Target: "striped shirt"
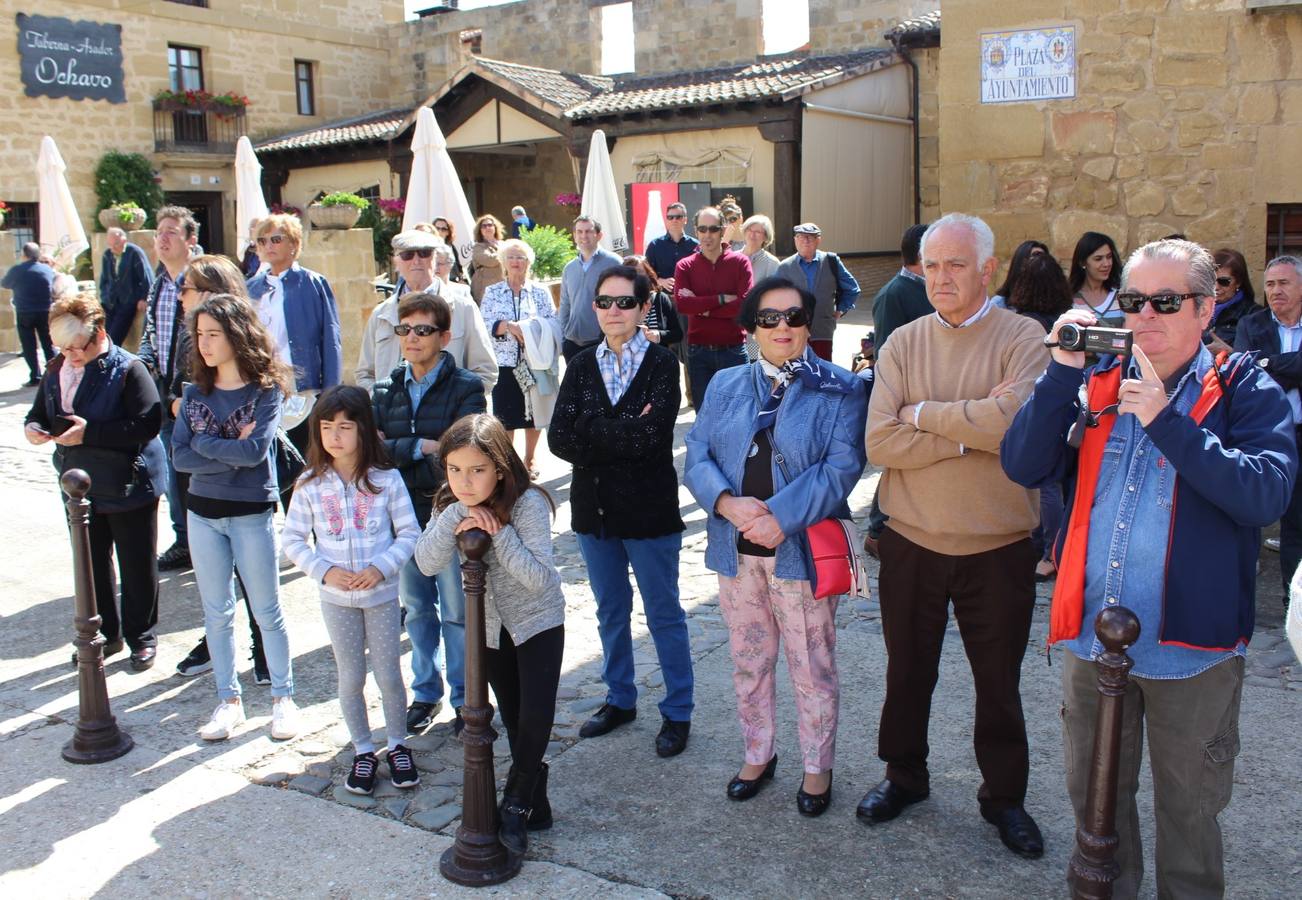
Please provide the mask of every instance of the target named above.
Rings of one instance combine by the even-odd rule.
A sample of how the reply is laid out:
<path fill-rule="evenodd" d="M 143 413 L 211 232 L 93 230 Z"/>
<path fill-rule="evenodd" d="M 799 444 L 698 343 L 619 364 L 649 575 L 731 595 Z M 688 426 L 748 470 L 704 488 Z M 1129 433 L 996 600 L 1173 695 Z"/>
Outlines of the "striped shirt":
<path fill-rule="evenodd" d="M 642 363 L 650 343 L 642 331 L 638 330 L 631 339 L 624 344 L 618 354 L 611 349 L 607 340 L 603 340 L 596 348 L 597 363 L 611 404 L 616 405 L 627 390 Z"/>

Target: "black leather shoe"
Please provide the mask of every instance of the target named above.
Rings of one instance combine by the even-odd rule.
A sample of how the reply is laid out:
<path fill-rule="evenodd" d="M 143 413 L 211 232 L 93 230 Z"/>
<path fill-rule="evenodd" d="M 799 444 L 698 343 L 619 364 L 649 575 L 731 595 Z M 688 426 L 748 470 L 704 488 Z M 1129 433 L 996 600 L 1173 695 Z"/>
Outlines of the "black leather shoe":
<path fill-rule="evenodd" d="M 1029 859 L 1037 859 L 1043 855 L 1044 846 L 1041 832 L 1035 822 L 1022 806 L 998 810 L 981 809 L 983 818 L 998 828 L 1000 838 L 1006 847 L 1019 856 Z"/>
<path fill-rule="evenodd" d="M 856 812 L 857 817 L 869 825 L 874 825 L 894 819 L 908 806 L 919 802 L 929 797 L 929 791 L 918 793 L 906 791 L 887 779 L 883 779 L 879 784 L 869 791 L 859 803 Z"/>
<path fill-rule="evenodd" d="M 435 703 L 430 703 L 415 701 L 408 706 L 406 726 L 409 734 L 417 734 L 422 733 L 431 726 L 442 706 L 441 702 Z"/>
<path fill-rule="evenodd" d="M 661 730 L 658 734 L 655 743 L 655 749 L 658 756 L 666 758 L 678 755 L 686 748 L 690 730 L 690 721 L 675 721 L 664 718 Z"/>
<path fill-rule="evenodd" d="M 823 814 L 830 804 L 832 796 L 832 774 L 829 769 L 829 780 L 827 789 L 821 794 L 810 794 L 803 789 L 803 782 L 796 795 L 798 813 L 807 817 L 817 817 Z"/>
<path fill-rule="evenodd" d="M 534 785 L 531 810 L 527 818 L 527 831 L 538 831 L 550 829 L 553 824 L 552 811 L 547 793 L 549 770 L 548 763 L 542 763 Z"/>
<path fill-rule="evenodd" d="M 158 570 L 165 571 L 187 569 L 191 567 L 191 559 L 188 546 L 176 542 L 158 558 Z"/>
<path fill-rule="evenodd" d="M 622 725 L 635 720 L 637 713 L 635 708 L 625 709 L 606 703 L 582 726 L 579 733 L 581 738 L 589 738 L 603 735 Z"/>
<path fill-rule="evenodd" d="M 737 801 L 744 801 L 752 798 L 760 791 L 763 782 L 772 780 L 775 774 L 777 758 L 775 753 L 758 778 L 748 780 L 735 775 L 728 784 L 726 791 L 729 799 Z"/>
<path fill-rule="evenodd" d="M 142 672 L 152 668 L 155 662 L 157 652 L 155 646 L 148 645 L 141 647 L 130 654 L 130 664 L 133 671 Z"/>

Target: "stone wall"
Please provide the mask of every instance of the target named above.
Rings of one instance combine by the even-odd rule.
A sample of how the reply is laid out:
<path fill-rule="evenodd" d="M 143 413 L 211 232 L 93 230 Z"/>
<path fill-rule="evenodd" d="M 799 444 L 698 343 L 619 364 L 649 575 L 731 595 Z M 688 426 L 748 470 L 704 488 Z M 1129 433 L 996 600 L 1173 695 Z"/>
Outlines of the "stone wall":
<path fill-rule="evenodd" d="M 858 50 L 887 45 L 883 34 L 901 20 L 936 11 L 942 5 L 936 0 L 809 0 L 810 38 L 810 51 L 816 54 Z"/>
<path fill-rule="evenodd" d="M 939 79 L 940 51 L 938 47 L 922 50 L 913 51 L 912 56 L 918 67 L 919 91 L 919 133 L 918 137 L 919 175 L 921 202 L 921 221 L 929 222 L 940 216 L 940 138 Z"/>
<path fill-rule="evenodd" d="M 640 75 L 680 71 L 701 70 L 756 60 L 762 53 L 762 27 L 761 0 L 733 0 L 729 2 L 703 2 L 699 0 L 634 0 L 634 48 L 636 73 Z"/>
<path fill-rule="evenodd" d="M 168 43 L 201 47 L 206 88 L 214 93 L 235 92 L 252 98 L 245 124 L 251 138 L 309 127 L 329 119 L 387 108 L 392 102 L 385 20 L 401 19 L 401 4 L 393 0 L 325 0 L 277 0 L 273 9 L 243 0 L 214 0 L 208 9 L 166 2 L 121 7 L 105 2 L 87 3 L 47 0 L 36 13 L 122 25 L 126 104 L 25 96 L 12 30 L 0 42 L 0 175 L 0 192 L 7 201 L 32 202 L 37 199 L 35 165 L 42 135 L 54 135 L 68 168 L 67 176 L 77 208 L 90 232 L 96 203 L 92 171 L 106 150 L 143 153 L 153 158 L 166 190 L 221 190 L 230 196 L 226 218 L 227 242 L 234 242 L 233 175 L 228 160 L 201 154 L 154 154 L 152 97 L 168 86 Z M 316 116 L 297 115 L 293 66 L 295 58 L 315 61 Z M 300 23 L 287 30 L 286 20 Z M 191 182 L 197 174 L 203 187 Z"/>
<path fill-rule="evenodd" d="M 570 157 L 561 141 L 546 141 L 532 145 L 536 153 L 529 155 L 516 155 L 452 152 L 453 161 L 473 211 L 479 214 L 492 213 L 509 226 L 510 210 L 514 205 L 522 205 L 536 222 L 555 226 L 565 230 L 569 228 L 575 213 L 554 203 L 557 194 L 577 192 Z M 482 186 L 482 205 L 476 202 L 476 181 Z"/>
<path fill-rule="evenodd" d="M 342 333 L 344 382 L 351 383 L 361 344 L 361 339 L 367 319 L 380 298 L 372 284 L 375 268 L 372 231 L 368 228 L 343 230 L 314 229 L 305 236 L 298 263 L 323 275 L 330 284 L 336 300 Z"/>
<path fill-rule="evenodd" d="M 1028 238 L 1047 240 L 1059 258 L 1068 258 L 1082 230 L 1100 230 L 1113 236 L 1124 253 L 1162 235 L 1179 231 L 1210 247 L 1230 246 L 1242 250 L 1253 268 L 1264 264 L 1267 203 L 1296 202 L 1302 195 L 1302 168 L 1297 163 L 1302 134 L 1302 22 L 1298 11 L 1248 14 L 1241 0 L 1030 0 L 1005 8 L 974 0 L 952 0 L 945 4 L 940 73 L 940 201 L 943 209 L 980 214 L 996 229 L 999 255 L 1005 260 L 1017 243 Z M 979 31 L 1075 22 L 1078 36 L 1078 95 L 1076 100 L 982 106 L 978 101 Z"/>

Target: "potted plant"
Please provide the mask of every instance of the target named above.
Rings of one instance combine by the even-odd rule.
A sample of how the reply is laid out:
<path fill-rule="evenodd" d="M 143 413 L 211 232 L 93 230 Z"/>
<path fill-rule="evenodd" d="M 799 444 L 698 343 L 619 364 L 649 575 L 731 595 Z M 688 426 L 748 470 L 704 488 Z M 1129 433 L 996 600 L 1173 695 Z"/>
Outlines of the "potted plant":
<path fill-rule="evenodd" d="M 574 212 L 578 212 L 581 209 L 582 199 L 581 195 L 573 193 L 560 193 L 554 198 L 554 202 L 561 207 Z"/>
<path fill-rule="evenodd" d="M 100 211 L 98 217 L 100 223 L 106 230 L 115 226 L 127 231 L 137 230 L 143 226 L 147 215 L 144 209 L 133 201 L 129 200 L 115 204 Z"/>
<path fill-rule="evenodd" d="M 384 217 L 391 218 L 401 219 L 405 212 L 405 199 L 398 198 L 396 199 L 382 199 L 378 200 L 379 211 Z"/>
<path fill-rule="evenodd" d="M 333 192 L 308 206 L 308 218 L 314 228 L 329 229 L 349 229 L 355 225 L 362 212 L 370 205 L 368 200 L 352 193 L 344 192 Z"/>

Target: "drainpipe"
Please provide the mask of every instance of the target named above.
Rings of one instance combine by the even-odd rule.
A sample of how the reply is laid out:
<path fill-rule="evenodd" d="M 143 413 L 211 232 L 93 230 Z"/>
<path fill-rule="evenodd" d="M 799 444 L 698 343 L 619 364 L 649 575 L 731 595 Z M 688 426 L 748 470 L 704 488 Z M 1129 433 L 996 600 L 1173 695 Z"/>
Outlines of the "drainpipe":
<path fill-rule="evenodd" d="M 911 115 L 913 134 L 914 224 L 920 223 L 921 219 L 920 151 L 920 101 L 919 68 L 916 61 L 900 42 L 900 35 L 891 39 L 894 49 L 910 67 L 912 87 Z"/>

